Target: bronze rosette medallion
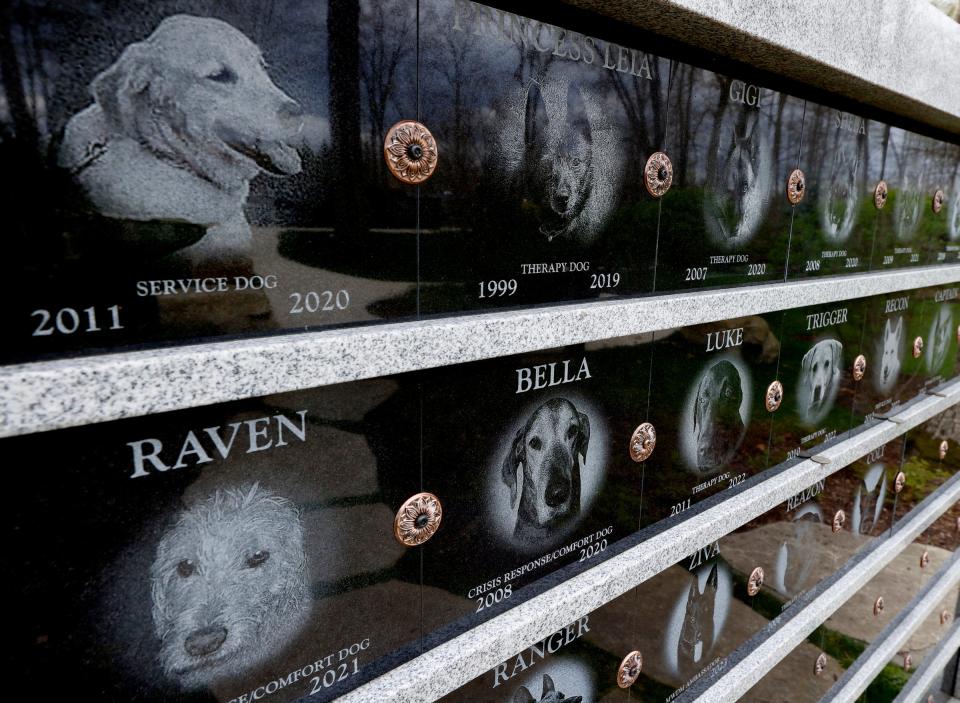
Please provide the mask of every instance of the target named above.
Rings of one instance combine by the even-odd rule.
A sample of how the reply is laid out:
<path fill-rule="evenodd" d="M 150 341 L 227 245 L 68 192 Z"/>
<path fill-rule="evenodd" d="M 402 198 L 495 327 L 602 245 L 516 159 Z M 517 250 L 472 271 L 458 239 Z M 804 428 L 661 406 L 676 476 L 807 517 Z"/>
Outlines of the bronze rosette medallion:
<path fill-rule="evenodd" d="M 631 459 L 635 462 L 643 462 L 651 455 L 655 448 L 656 444 L 656 431 L 653 425 L 648 422 L 644 422 L 635 429 L 630 439 L 629 451 Z"/>
<path fill-rule="evenodd" d="M 853 365 L 853 370 L 852 374 L 855 381 L 862 380 L 865 374 L 867 362 L 864 355 L 860 353 L 856 358 Z"/>
<path fill-rule="evenodd" d="M 429 540 L 435 533 L 439 527 L 442 519 L 442 507 L 438 498 L 433 494 L 426 492 L 421 492 L 407 499 L 397 512 L 394 523 L 394 536 L 400 544 L 410 547 L 417 546 Z"/>
<path fill-rule="evenodd" d="M 798 204 L 804 199 L 806 187 L 804 172 L 799 169 L 795 169 L 789 175 L 787 183 L 787 199 L 793 206 Z"/>
<path fill-rule="evenodd" d="M 888 187 L 885 181 L 881 180 L 876 185 L 874 193 L 874 202 L 875 208 L 879 210 L 883 208 L 886 203 L 888 194 Z"/>
<path fill-rule="evenodd" d="M 439 155 L 436 142 L 430 131 L 422 123 L 407 120 L 396 123 L 387 133 L 384 143 L 384 156 L 386 164 L 392 175 L 402 182 L 411 185 L 423 183 L 433 175 L 436 169 Z"/>
<path fill-rule="evenodd" d="M 634 650 L 627 654 L 622 661 L 619 666 L 617 674 L 617 683 L 620 688 L 625 689 L 629 688 L 638 678 L 641 672 L 643 663 L 642 654 L 638 651 Z"/>
<path fill-rule="evenodd" d="M 773 381 L 767 388 L 765 396 L 765 407 L 770 412 L 775 412 L 781 406 L 783 398 L 783 387 L 780 381 Z"/>
<path fill-rule="evenodd" d="M 656 198 L 662 197 L 670 188 L 672 184 L 673 172 L 672 164 L 667 154 L 657 151 L 648 158 L 644 168 L 644 180 L 646 188 L 650 195 Z"/>

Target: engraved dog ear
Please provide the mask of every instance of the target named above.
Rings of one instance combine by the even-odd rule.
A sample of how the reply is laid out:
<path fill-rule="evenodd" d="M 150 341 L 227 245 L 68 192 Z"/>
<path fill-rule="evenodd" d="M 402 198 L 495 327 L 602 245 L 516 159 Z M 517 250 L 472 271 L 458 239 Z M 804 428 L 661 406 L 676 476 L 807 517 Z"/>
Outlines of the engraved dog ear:
<path fill-rule="evenodd" d="M 834 370 L 838 369 L 841 361 L 842 345 L 838 340 L 828 340 L 828 344 L 831 351 Z"/>
<path fill-rule="evenodd" d="M 904 317 L 900 316 L 897 321 L 896 326 L 893 331 L 894 336 L 898 339 L 902 339 L 903 333 L 903 329 Z"/>
<path fill-rule="evenodd" d="M 515 691 L 512 699 L 512 703 L 535 703 L 535 700 L 532 695 L 526 687 L 521 686 L 520 688 Z"/>
<path fill-rule="evenodd" d="M 116 130 L 132 136 L 136 133 L 136 116 L 141 112 L 143 103 L 148 101 L 151 90 L 155 90 L 154 82 L 162 79 L 155 69 L 156 57 L 150 47 L 145 43 L 135 43 L 128 46 L 122 53 L 116 62 L 96 76 L 91 83 L 90 89 L 96 102 Z"/>
<path fill-rule="evenodd" d="M 544 147 L 548 126 L 548 116 L 539 85 L 531 81 L 528 91 L 525 114 L 525 144 L 528 149 L 539 150 Z"/>
<path fill-rule="evenodd" d="M 718 586 L 718 565 L 714 563 L 708 576 L 704 590 L 704 594 L 707 594 L 708 589 L 716 593 Z"/>
<path fill-rule="evenodd" d="M 566 115 L 567 131 L 570 133 L 578 133 L 588 142 L 592 142 L 592 132 L 584 100 L 581 91 L 576 83 L 571 83 L 568 88 L 567 95 L 567 108 Z"/>
<path fill-rule="evenodd" d="M 574 447 L 575 455 L 579 455 L 581 463 L 585 463 L 590 436 L 590 422 L 588 416 L 584 413 L 578 412 L 579 430 Z"/>
<path fill-rule="evenodd" d="M 816 344 L 803 356 L 801 364 L 802 371 L 809 372 L 812 365 L 815 356 Z"/>
<path fill-rule="evenodd" d="M 525 442 L 526 426 L 518 430 L 504 460 L 501 467 L 501 477 L 503 481 L 510 489 L 511 504 L 516 502 L 519 489 L 517 478 L 517 471 L 520 465 L 525 462 Z"/>
<path fill-rule="evenodd" d="M 543 689 L 542 698 L 546 698 L 549 693 L 555 693 L 555 687 L 554 683 L 552 679 L 549 675 L 543 674 Z"/>

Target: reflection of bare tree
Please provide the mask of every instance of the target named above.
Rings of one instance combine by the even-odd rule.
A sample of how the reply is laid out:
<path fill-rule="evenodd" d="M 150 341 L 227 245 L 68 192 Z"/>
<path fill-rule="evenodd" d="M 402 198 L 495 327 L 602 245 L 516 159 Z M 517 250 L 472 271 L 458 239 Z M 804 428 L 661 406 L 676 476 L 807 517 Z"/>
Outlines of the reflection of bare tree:
<path fill-rule="evenodd" d="M 333 157 L 333 172 L 332 185 L 337 205 L 334 209 L 337 232 L 352 232 L 358 230 L 361 211 L 359 192 L 360 123 L 359 118 L 359 29 L 360 11 L 358 0 L 330 0 L 328 8 L 328 55 L 330 122 Z"/>
<path fill-rule="evenodd" d="M 397 10 L 395 4 L 376 1 L 364 4 L 362 13 L 361 30 L 364 49 L 359 68 L 369 118 L 367 147 L 374 162 L 379 162 L 378 153 L 387 128 L 386 119 L 389 104 L 397 99 L 400 67 L 410 55 L 416 55 L 416 18 L 414 14 Z M 335 14 L 333 7 L 335 3 L 331 2 L 330 15 Z"/>
<path fill-rule="evenodd" d="M 632 139 L 637 151 L 633 156 L 635 163 L 643 160 L 645 156 L 659 149 L 662 137 L 659 124 L 653 124 L 663 113 L 662 97 L 659 89 L 662 78 L 658 73 L 652 81 L 630 75 L 625 78 L 619 71 L 607 71 L 606 75 L 612 88 L 623 108 L 630 126 Z M 656 59 L 649 57 L 652 71 L 656 68 Z"/>
<path fill-rule="evenodd" d="M 40 116 L 36 108 L 45 104 L 48 93 L 46 77 L 42 70 L 42 57 L 34 33 L 35 25 L 20 7 L 15 18 L 13 8 L 7 6 L 0 17 L 0 69 L 10 122 L 9 128 L 20 141 L 23 147 L 38 146 Z"/>

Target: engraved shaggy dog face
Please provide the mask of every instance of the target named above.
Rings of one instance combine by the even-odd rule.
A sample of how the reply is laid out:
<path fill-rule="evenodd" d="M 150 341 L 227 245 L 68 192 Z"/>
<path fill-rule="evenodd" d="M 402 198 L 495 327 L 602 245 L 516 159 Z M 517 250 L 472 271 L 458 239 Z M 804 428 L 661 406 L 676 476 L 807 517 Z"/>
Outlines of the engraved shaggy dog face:
<path fill-rule="evenodd" d="M 926 347 L 926 354 L 927 370 L 932 373 L 938 372 L 946 360 L 952 336 L 953 324 L 953 315 L 949 306 L 941 305 L 931 324 L 930 330 L 927 338 L 929 342 Z"/>
<path fill-rule="evenodd" d="M 204 501 L 180 513 L 160 541 L 151 571 L 154 628 L 161 642 L 160 660 L 166 674 L 186 688 L 198 688 L 247 671 L 251 666 L 275 653 L 301 626 L 308 603 L 306 565 L 299 511 L 290 501 L 255 485 L 249 488 L 218 490 Z"/>
<path fill-rule="evenodd" d="M 128 46 L 115 63 L 96 77 L 90 88 L 114 131 L 135 139 L 160 158 L 175 162 L 227 190 L 240 188 L 261 171 L 282 175 L 297 174 L 302 166 L 297 150 L 288 144 L 302 128 L 301 107 L 270 80 L 260 49 L 241 32 L 221 20 L 176 14 L 163 20 L 146 40 Z"/>
<path fill-rule="evenodd" d="M 726 463 L 740 444 L 745 428 L 740 412 L 743 395 L 742 381 L 737 369 L 730 361 L 722 360 L 712 366 L 701 381 L 697 391 L 694 407 L 694 430 L 696 446 L 697 466 L 700 471 L 709 471 Z"/>

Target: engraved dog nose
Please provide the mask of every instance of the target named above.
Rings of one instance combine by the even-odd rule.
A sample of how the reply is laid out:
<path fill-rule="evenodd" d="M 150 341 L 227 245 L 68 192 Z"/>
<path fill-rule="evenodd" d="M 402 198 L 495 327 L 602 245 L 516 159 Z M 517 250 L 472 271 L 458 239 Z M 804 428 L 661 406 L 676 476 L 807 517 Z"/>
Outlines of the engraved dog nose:
<path fill-rule="evenodd" d="M 551 479 L 548 483 L 545 496 L 545 501 L 549 507 L 554 508 L 563 505 L 568 499 L 570 495 L 570 487 L 569 482 L 558 479 Z"/>
<path fill-rule="evenodd" d="M 219 649 L 227 637 L 227 630 L 221 626 L 210 626 L 196 630 L 187 637 L 184 643 L 185 650 L 193 656 L 203 656 L 211 654 Z"/>

